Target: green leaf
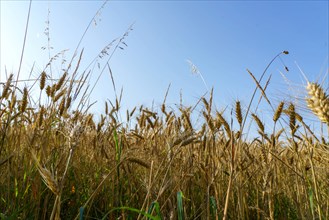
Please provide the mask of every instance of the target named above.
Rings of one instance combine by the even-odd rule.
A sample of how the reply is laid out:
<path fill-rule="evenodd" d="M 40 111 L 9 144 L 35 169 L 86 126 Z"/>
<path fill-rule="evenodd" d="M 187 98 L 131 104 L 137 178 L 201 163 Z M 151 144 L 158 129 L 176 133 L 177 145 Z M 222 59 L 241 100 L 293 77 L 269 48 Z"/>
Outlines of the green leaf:
<path fill-rule="evenodd" d="M 216 218 L 217 212 L 218 214 L 216 200 L 214 196 L 211 196 L 210 199 L 210 211 L 212 218 L 212 219 L 216 219 Z"/>
<path fill-rule="evenodd" d="M 16 199 L 18 195 L 18 185 L 16 177 L 15 179 L 15 195 Z"/>
<path fill-rule="evenodd" d="M 183 203 L 183 194 L 180 190 L 177 194 L 177 208 L 178 220 L 183 220 L 184 218 Z"/>
<path fill-rule="evenodd" d="M 84 207 L 80 207 L 79 212 L 79 220 L 83 220 Z"/>
<path fill-rule="evenodd" d="M 7 220 L 8 218 L 5 214 L 1 213 L 0 214 L 0 220 Z"/>
<path fill-rule="evenodd" d="M 161 220 L 162 218 L 162 216 L 160 211 L 160 207 L 158 202 L 153 201 L 151 204 L 150 208 L 149 206 L 148 214 L 152 214 L 152 212 L 155 208 L 155 211 L 157 215 Z"/>
<path fill-rule="evenodd" d="M 314 215 L 314 202 L 313 195 L 313 191 L 311 187 L 309 187 L 309 194 L 310 206 L 313 217 Z"/>

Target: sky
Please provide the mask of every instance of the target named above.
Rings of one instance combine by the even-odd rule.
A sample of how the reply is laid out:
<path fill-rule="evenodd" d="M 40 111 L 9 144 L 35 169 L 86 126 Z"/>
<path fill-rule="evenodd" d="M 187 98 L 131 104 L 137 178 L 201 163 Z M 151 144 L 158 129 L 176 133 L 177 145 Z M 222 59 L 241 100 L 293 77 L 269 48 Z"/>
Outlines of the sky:
<path fill-rule="evenodd" d="M 20 79 L 37 78 L 45 68 L 51 57 L 62 51 L 67 50 L 52 65 L 52 71 L 47 67 L 46 72 L 56 78 L 63 74 L 62 69 L 69 62 L 88 24 L 92 21 L 77 51 L 84 50 L 79 72 L 92 69 L 91 82 L 92 86 L 100 74 L 100 78 L 91 96 L 91 101 L 98 101 L 93 110 L 96 114 L 104 111 L 104 103 L 107 99 L 114 101 L 114 93 L 110 75 L 106 64 L 108 60 L 118 92 L 123 88 L 122 108 L 127 109 L 142 105 L 159 110 L 170 84 L 170 88 L 166 103 L 173 107 L 180 102 L 181 93 L 184 106 L 194 105 L 205 93 L 208 98 L 210 89 L 214 87 L 214 103 L 219 110 L 232 107 L 237 100 L 241 100 L 242 107 L 246 109 L 256 85 L 248 73 L 247 68 L 259 79 L 265 68 L 276 55 L 285 50 L 289 51 L 289 55 L 282 55 L 274 61 L 266 73 L 262 86 L 269 76 L 272 76 L 266 93 L 274 103 L 294 97 L 303 98 L 302 91 L 306 83 L 301 71 L 305 74 L 309 81 L 325 82 L 327 89 L 329 84 L 328 75 L 329 52 L 328 39 L 328 12 L 329 8 L 328 1 L 108 1 L 96 17 L 92 19 L 103 4 L 103 1 L 32 1 L 30 17 Z M 0 19 L 0 82 L 6 81 L 6 72 L 17 74 L 21 55 L 29 5 L 29 1 L 16 1 L 0 0 L 1 14 Z M 129 30 L 120 48 L 114 52 L 110 59 L 106 56 L 92 63 L 103 48 L 115 39 L 119 39 Z M 273 111 L 265 104 L 256 112 L 264 119 L 272 117 Z M 199 70 L 194 74 L 188 61 L 192 62 Z M 44 31 L 49 26 L 49 42 Z M 110 55 L 117 44 L 113 44 L 109 51 Z M 60 64 L 63 59 L 67 60 L 66 64 Z M 285 72 L 285 66 L 289 67 L 289 72 Z M 101 74 L 104 65 L 106 70 Z"/>

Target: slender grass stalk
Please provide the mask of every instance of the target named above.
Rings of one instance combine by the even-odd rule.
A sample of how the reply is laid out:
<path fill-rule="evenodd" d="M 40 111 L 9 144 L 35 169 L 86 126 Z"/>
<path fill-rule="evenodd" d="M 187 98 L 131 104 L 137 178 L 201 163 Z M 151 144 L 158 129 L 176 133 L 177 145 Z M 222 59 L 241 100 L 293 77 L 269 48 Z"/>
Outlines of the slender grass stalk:
<path fill-rule="evenodd" d="M 245 114 L 244 120 L 242 124 L 242 126 L 240 130 L 241 134 L 243 130 L 246 122 L 247 116 L 248 115 L 253 101 L 258 88 L 259 88 L 257 85 L 253 93 Z M 278 53 L 270 62 L 265 69 L 259 79 L 260 80 L 256 80 L 260 86 L 260 84 L 264 76 L 268 69 L 275 60 L 282 54 L 289 54 L 289 52 L 287 51 L 283 51 L 279 53 Z"/>
<path fill-rule="evenodd" d="M 24 55 L 25 46 L 26 42 L 26 39 L 28 31 L 29 20 L 31 11 L 32 1 L 33 0 L 30 0 L 28 12 L 26 23 L 24 37 L 22 50 L 21 55 L 18 71 L 16 79 L 16 83 L 14 89 L 14 93 L 17 86 L 17 84 L 20 74 L 21 68 Z"/>

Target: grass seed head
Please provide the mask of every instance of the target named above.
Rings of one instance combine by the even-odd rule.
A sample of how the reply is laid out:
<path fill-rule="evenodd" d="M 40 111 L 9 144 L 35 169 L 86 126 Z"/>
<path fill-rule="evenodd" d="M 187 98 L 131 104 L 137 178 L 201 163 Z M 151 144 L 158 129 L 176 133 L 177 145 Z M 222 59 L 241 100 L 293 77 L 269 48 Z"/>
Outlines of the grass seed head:
<path fill-rule="evenodd" d="M 66 104 L 66 109 L 69 109 L 71 105 L 72 99 L 70 95 L 67 99 Z"/>
<path fill-rule="evenodd" d="M 66 92 L 66 88 L 65 88 L 59 92 L 54 98 L 54 102 L 57 102 Z"/>
<path fill-rule="evenodd" d="M 67 75 L 67 73 L 66 71 L 58 81 L 56 85 L 56 91 L 60 90 L 60 89 L 62 86 L 64 82 Z"/>
<path fill-rule="evenodd" d="M 296 129 L 296 118 L 295 107 L 293 103 L 292 102 L 289 106 L 288 110 L 289 118 L 289 126 L 293 134 L 295 133 Z"/>
<path fill-rule="evenodd" d="M 16 95 L 14 94 L 12 94 L 12 97 L 10 103 L 10 111 L 13 111 L 15 109 L 16 101 Z"/>
<path fill-rule="evenodd" d="M 235 114 L 236 112 L 236 117 L 239 124 L 242 125 L 243 119 L 242 114 L 240 101 L 237 101 L 236 104 L 236 110 Z"/>
<path fill-rule="evenodd" d="M 226 132 L 229 137 L 231 137 L 231 131 L 230 127 L 228 123 L 224 118 L 221 113 L 217 112 L 217 119 L 219 122 L 219 124 L 223 125 Z"/>
<path fill-rule="evenodd" d="M 3 91 L 1 97 L 1 99 L 6 98 L 7 98 L 8 94 L 9 96 L 9 91 L 11 83 L 13 78 L 13 74 L 10 74 L 10 75 L 5 85 L 4 86 Z"/>
<path fill-rule="evenodd" d="M 28 100 L 27 101 L 28 97 L 28 91 L 27 87 L 24 87 L 23 94 L 23 96 L 20 109 L 21 112 L 25 112 L 27 106 Z"/>
<path fill-rule="evenodd" d="M 44 115 L 45 109 L 43 106 L 41 106 L 38 118 L 38 125 L 41 126 L 43 122 Z"/>
<path fill-rule="evenodd" d="M 306 100 L 308 108 L 323 122 L 328 124 L 329 126 L 329 100 L 328 96 L 320 85 L 316 83 L 312 83 L 308 82 L 306 88 L 308 92 L 308 96 Z"/>
<path fill-rule="evenodd" d="M 52 87 L 48 85 L 46 88 L 46 93 L 48 97 L 51 97 L 52 89 Z"/>
<path fill-rule="evenodd" d="M 265 132 L 265 130 L 264 125 L 256 114 L 252 113 L 252 116 L 253 118 L 256 122 L 258 126 L 261 133 L 264 134 Z"/>
<path fill-rule="evenodd" d="M 40 84 L 40 90 L 43 90 L 45 86 L 46 79 L 46 75 L 47 76 L 45 72 L 44 71 L 41 73 Z"/>
<path fill-rule="evenodd" d="M 273 117 L 273 121 L 276 122 L 277 122 L 277 121 L 280 117 L 282 113 L 284 105 L 284 102 L 280 102 L 280 103 L 277 108 Z"/>
<path fill-rule="evenodd" d="M 64 96 L 61 100 L 59 107 L 59 114 L 62 116 L 65 110 L 65 98 Z"/>
<path fill-rule="evenodd" d="M 105 113 L 107 116 L 109 111 L 108 110 L 108 104 L 106 100 L 105 102 Z"/>

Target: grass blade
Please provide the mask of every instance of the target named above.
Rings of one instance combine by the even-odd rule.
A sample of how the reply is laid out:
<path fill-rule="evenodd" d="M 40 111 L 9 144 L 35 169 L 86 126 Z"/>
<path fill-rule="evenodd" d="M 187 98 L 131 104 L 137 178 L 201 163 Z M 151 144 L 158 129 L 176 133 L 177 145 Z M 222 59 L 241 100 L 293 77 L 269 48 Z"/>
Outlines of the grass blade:
<path fill-rule="evenodd" d="M 184 220 L 183 202 L 183 194 L 180 190 L 177 194 L 177 208 L 178 220 Z"/>

